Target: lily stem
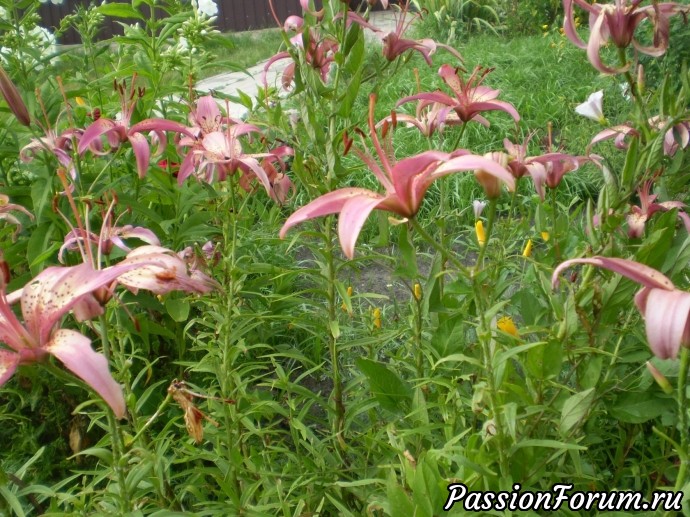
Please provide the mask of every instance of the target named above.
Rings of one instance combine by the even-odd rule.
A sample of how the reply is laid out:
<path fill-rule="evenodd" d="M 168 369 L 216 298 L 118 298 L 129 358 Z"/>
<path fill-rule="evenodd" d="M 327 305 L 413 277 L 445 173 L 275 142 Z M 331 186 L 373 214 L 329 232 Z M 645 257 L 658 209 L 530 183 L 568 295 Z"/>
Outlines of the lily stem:
<path fill-rule="evenodd" d="M 679 419 L 678 426 L 680 433 L 680 449 L 678 452 L 680 459 L 680 466 L 674 489 L 677 491 L 683 490 L 688 469 L 688 464 L 690 460 L 690 440 L 688 431 L 687 404 L 686 387 L 688 374 L 688 370 L 690 366 L 690 349 L 683 347 L 681 349 L 680 366 L 677 390 L 677 399 Z"/>
<path fill-rule="evenodd" d="M 433 249 L 442 254 L 446 254 L 447 258 L 457 269 L 459 271 L 467 277 L 471 276 L 470 270 L 452 253 L 448 253 L 448 251 L 427 232 L 415 218 L 410 218 L 409 222 L 416 232 L 426 241 L 431 245 Z"/>
<path fill-rule="evenodd" d="M 123 466 L 124 459 L 123 454 L 123 442 L 120 427 L 111 409 L 109 407 L 106 411 L 112 442 L 113 464 L 113 468 L 117 477 L 119 492 L 119 504 L 122 515 L 129 514 L 131 510 L 130 505 L 130 497 L 127 488 L 126 478 Z M 108 362 L 111 363 L 111 351 L 108 333 L 108 323 L 105 315 L 99 316 L 101 331 L 101 341 L 103 350 L 103 354 Z"/>

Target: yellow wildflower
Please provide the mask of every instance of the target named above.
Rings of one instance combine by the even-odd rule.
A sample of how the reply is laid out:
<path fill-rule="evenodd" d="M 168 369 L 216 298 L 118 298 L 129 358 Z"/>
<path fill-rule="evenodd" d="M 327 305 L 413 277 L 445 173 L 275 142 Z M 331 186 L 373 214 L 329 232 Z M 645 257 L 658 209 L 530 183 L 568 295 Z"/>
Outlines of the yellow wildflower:
<path fill-rule="evenodd" d="M 478 242 L 480 246 L 484 246 L 486 239 L 486 237 L 482 221 L 478 220 L 475 224 L 476 237 Z"/>
<path fill-rule="evenodd" d="M 550 236 L 549 232 L 545 231 L 542 231 L 541 234 L 541 238 L 545 241 L 543 242 L 548 242 L 550 238 Z"/>
<path fill-rule="evenodd" d="M 522 256 L 526 258 L 530 257 L 532 252 L 532 240 L 528 239 L 523 251 Z"/>
<path fill-rule="evenodd" d="M 498 329 L 515 337 L 519 337 L 519 332 L 514 322 L 510 316 L 502 316 L 497 322 L 497 327 Z"/>
<path fill-rule="evenodd" d="M 77 104 L 77 105 L 81 106 L 85 106 L 86 104 L 83 98 L 82 98 L 78 96 L 74 98 L 76 99 L 75 100 Z"/>

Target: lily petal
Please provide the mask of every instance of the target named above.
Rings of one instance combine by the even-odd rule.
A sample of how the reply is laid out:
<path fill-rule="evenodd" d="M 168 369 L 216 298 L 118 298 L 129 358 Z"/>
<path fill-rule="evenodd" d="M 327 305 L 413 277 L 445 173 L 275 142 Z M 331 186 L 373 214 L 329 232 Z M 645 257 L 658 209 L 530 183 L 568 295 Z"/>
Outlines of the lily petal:
<path fill-rule="evenodd" d="M 126 408 L 122 388 L 111 376 L 106 358 L 92 349 L 90 340 L 78 332 L 65 329 L 58 329 L 53 335 L 52 340 L 46 345 L 46 350 L 57 358 L 71 371 L 95 390 L 112 409 L 117 418 L 125 418 Z"/>
<path fill-rule="evenodd" d="M 680 346 L 688 343 L 688 327 L 690 312 L 690 294 L 679 290 L 672 290 L 643 288 L 635 297 L 635 302 L 645 319 L 647 339 L 650 347 L 656 356 L 664 359 L 677 357 Z"/>
<path fill-rule="evenodd" d="M 590 258 L 583 258 L 567 260 L 559 265 L 554 271 L 552 278 L 552 284 L 554 288 L 558 286 L 559 282 L 559 276 L 562 271 L 576 264 L 587 264 L 605 268 L 622 275 L 650 289 L 660 289 L 670 291 L 674 290 L 675 288 L 671 280 L 657 270 L 643 264 L 628 259 L 614 258 L 597 256 Z"/>
<path fill-rule="evenodd" d="M 372 194 L 379 196 L 379 200 L 384 200 L 383 196 L 374 193 L 366 189 L 358 188 L 343 188 L 323 195 L 297 210 L 287 219 L 279 233 L 281 239 L 285 238 L 288 230 L 294 226 L 310 219 L 340 212 L 346 203 L 352 199 L 358 197 L 370 198 Z"/>
<path fill-rule="evenodd" d="M 20 360 L 20 354 L 5 350 L 0 350 L 0 387 L 11 378 L 19 364 Z"/>
<path fill-rule="evenodd" d="M 345 203 L 340 213 L 338 223 L 339 239 L 343 250 L 345 254 L 349 259 L 353 258 L 355 244 L 364 223 L 371 213 L 381 202 L 380 196 L 370 191 L 369 195 L 362 195 L 352 198 Z"/>

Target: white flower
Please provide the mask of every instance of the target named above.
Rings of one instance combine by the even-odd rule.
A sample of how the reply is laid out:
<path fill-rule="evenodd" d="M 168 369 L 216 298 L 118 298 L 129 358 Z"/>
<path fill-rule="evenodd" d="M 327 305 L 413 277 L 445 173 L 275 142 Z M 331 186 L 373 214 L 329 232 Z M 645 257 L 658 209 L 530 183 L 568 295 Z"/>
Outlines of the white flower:
<path fill-rule="evenodd" d="M 473 203 L 473 209 L 475 217 L 475 219 L 479 219 L 480 216 L 483 210 L 487 203 L 479 200 L 474 200 Z"/>
<path fill-rule="evenodd" d="M 214 0 L 198 0 L 193 4 L 197 4 L 197 9 L 199 13 L 210 17 L 214 16 L 218 14 L 218 8 Z"/>
<path fill-rule="evenodd" d="M 586 102 L 579 105 L 575 108 L 575 112 L 581 115 L 605 125 L 606 120 L 603 114 L 602 106 L 603 96 L 603 91 L 601 90 L 591 94 Z"/>

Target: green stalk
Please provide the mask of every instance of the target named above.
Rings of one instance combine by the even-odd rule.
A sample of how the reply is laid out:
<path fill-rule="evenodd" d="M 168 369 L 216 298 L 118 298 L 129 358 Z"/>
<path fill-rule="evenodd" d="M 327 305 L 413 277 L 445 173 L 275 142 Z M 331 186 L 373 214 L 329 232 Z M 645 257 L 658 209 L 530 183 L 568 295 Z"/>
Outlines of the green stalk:
<path fill-rule="evenodd" d="M 417 377 L 420 381 L 424 376 L 423 360 L 424 358 L 422 344 L 422 330 L 423 326 L 422 313 L 422 297 L 417 298 L 417 293 L 413 285 L 414 313 L 414 328 L 413 341 L 415 361 Z"/>
<path fill-rule="evenodd" d="M 482 298 L 482 288 L 477 281 L 477 277 L 475 275 L 472 280 L 479 325 L 477 333 L 477 337 L 480 342 L 489 396 L 489 409 L 494 421 L 496 433 L 494 437 L 497 443 L 496 449 L 498 453 L 501 478 L 509 477 L 510 473 L 508 462 L 508 458 L 505 451 L 505 435 L 503 427 L 502 415 L 498 414 L 500 406 L 497 394 L 496 382 L 493 366 L 493 353 L 491 344 L 492 336 L 491 330 L 486 320 L 486 310 Z M 487 244 L 488 242 L 488 231 L 487 233 Z"/>
<path fill-rule="evenodd" d="M 229 398 L 233 395 L 235 388 L 230 372 L 232 371 L 231 356 L 232 344 L 231 333 L 235 304 L 235 290 L 234 273 L 236 261 L 237 221 L 238 216 L 235 198 L 233 177 L 226 182 L 229 186 L 229 201 L 230 205 L 229 216 L 224 226 L 224 234 L 226 240 L 229 232 L 229 255 L 226 248 L 224 255 L 229 258 L 229 264 L 224 272 L 226 277 L 228 288 L 226 295 L 226 330 L 223 334 L 224 338 L 223 342 L 222 369 L 220 373 L 221 394 L 223 398 Z M 227 431 L 227 447 L 238 445 L 242 454 L 246 456 L 245 449 L 242 445 L 240 422 L 234 418 L 234 408 L 229 404 L 223 404 L 223 416 L 225 427 Z M 238 494 L 243 491 L 235 469 L 229 469 L 228 474 Z M 230 226 L 228 233 L 228 222 Z"/>
<path fill-rule="evenodd" d="M 688 463 L 690 460 L 690 439 L 688 431 L 688 420 L 687 415 L 688 409 L 687 404 L 686 387 L 688 374 L 688 370 L 690 366 L 690 350 L 684 346 L 681 349 L 680 366 L 677 390 L 677 401 L 679 418 L 678 427 L 680 434 L 680 449 L 677 451 L 680 458 L 680 466 L 675 485 L 674 490 L 679 491 L 683 489 L 687 475 L 688 467 Z"/>
<path fill-rule="evenodd" d="M 433 249 L 442 254 L 447 252 L 447 258 L 457 269 L 459 271 L 467 277 L 471 277 L 471 272 L 453 253 L 448 251 L 430 235 L 420 224 L 415 218 L 410 218 L 409 223 L 414 229 L 427 243 L 431 245 Z"/>
<path fill-rule="evenodd" d="M 324 253 L 326 257 L 328 325 L 327 333 L 332 372 L 333 388 L 332 395 L 335 407 L 334 432 L 341 450 L 345 451 L 344 429 L 345 409 L 343 399 L 343 389 L 341 375 L 339 367 L 339 354 L 336 329 L 337 323 L 336 290 L 335 285 L 336 275 L 333 252 L 332 215 L 326 219 L 325 238 L 325 248 Z"/>
<path fill-rule="evenodd" d="M 125 459 L 123 455 L 123 441 L 120 427 L 111 409 L 109 407 L 106 411 L 112 442 L 113 464 L 119 487 L 119 505 L 121 515 L 126 515 L 132 511 L 130 504 L 131 499 L 127 489 L 126 478 L 123 466 Z M 108 326 L 105 314 L 99 317 L 101 332 L 101 341 L 104 355 L 108 363 L 111 364 L 111 352 L 108 334 Z"/>
<path fill-rule="evenodd" d="M 557 226 L 558 210 L 556 190 L 554 189 L 550 189 L 551 202 L 552 206 L 552 226 L 551 239 L 553 239 L 555 258 L 557 262 L 560 261 L 560 249 L 558 236 L 557 231 Z"/>

